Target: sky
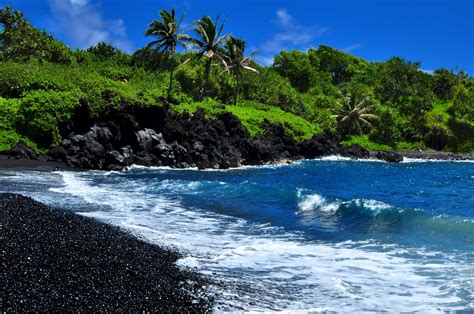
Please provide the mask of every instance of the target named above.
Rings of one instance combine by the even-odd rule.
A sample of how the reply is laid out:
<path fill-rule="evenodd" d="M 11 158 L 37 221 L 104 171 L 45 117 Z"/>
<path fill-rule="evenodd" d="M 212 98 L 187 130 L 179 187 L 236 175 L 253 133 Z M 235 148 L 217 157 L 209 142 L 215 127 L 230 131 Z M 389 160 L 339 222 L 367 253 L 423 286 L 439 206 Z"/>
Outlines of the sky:
<path fill-rule="evenodd" d="M 221 20 L 225 20 L 225 32 L 246 39 L 249 52 L 258 51 L 257 60 L 263 64 L 271 64 L 274 55 L 284 49 L 289 50 L 296 49 L 304 51 L 311 47 L 317 48 L 321 43 L 372 61 L 384 61 L 394 56 L 399 56 L 411 61 L 421 62 L 421 68 L 429 72 L 439 68 L 448 68 L 455 71 L 464 70 L 473 76 L 474 72 L 474 0 L 237 0 L 0 0 L 0 8 L 9 5 L 20 10 L 35 26 L 45 30 L 74 48 L 86 48 L 100 41 L 106 41 L 127 52 L 131 52 L 146 45 L 151 39 L 143 36 L 148 22 L 159 18 L 158 10 L 175 8 L 179 15 L 185 14 L 184 24 L 191 31 L 192 21 L 206 15 L 213 17 L 220 16 Z"/>

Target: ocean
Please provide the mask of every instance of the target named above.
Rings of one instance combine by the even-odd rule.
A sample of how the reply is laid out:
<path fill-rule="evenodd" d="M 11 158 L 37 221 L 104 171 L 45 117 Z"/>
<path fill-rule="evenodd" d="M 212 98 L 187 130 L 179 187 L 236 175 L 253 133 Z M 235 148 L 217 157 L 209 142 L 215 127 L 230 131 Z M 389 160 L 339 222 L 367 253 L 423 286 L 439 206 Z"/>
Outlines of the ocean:
<path fill-rule="evenodd" d="M 413 312 L 474 311 L 474 163 L 409 160 L 399 164 L 370 161 L 353 161 L 338 157 L 327 157 L 319 160 L 309 160 L 283 166 L 246 167 L 227 170 L 207 170 L 134 167 L 122 172 L 87 171 L 83 172 L 18 170 L 0 170 L 0 192 L 12 192 L 24 194 L 49 205 L 63 208 L 121 227 L 150 242 L 180 250 L 185 256 L 177 263 L 209 277 L 214 283 L 207 288 L 215 297 L 215 310 L 317 312 L 331 311 L 352 313 L 372 311 Z"/>

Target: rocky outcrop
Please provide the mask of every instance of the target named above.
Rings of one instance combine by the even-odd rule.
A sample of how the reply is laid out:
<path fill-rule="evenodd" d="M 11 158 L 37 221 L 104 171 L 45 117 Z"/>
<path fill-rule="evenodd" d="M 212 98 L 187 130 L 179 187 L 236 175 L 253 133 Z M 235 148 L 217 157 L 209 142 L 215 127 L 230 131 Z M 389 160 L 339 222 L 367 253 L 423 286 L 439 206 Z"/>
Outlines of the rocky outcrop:
<path fill-rule="evenodd" d="M 19 159 L 24 159 L 35 160 L 39 158 L 39 156 L 22 141 L 19 141 L 11 150 L 7 152 L 7 154 L 10 158 Z"/>
<path fill-rule="evenodd" d="M 235 116 L 230 113 L 223 113 L 215 119 L 206 119 L 204 113 L 199 110 L 193 114 L 187 113 L 179 115 L 170 113 L 165 103 L 162 107 L 157 106 L 151 107 L 130 106 L 112 113 L 97 121 L 87 118 L 90 124 L 87 128 L 84 122 L 79 123 L 76 118 L 64 131 L 62 145 L 49 151 L 49 156 L 55 160 L 65 162 L 68 166 L 90 169 L 118 170 L 133 164 L 148 166 L 170 166 L 179 168 L 196 167 L 200 169 L 213 168 L 225 169 L 245 165 L 259 165 L 271 162 L 288 161 L 337 154 L 354 158 L 371 158 L 370 152 L 356 145 L 347 148 L 339 146 L 340 138 L 337 134 L 330 132 L 315 136 L 308 141 L 298 142 L 286 135 L 283 126 L 265 121 L 263 126 L 266 131 L 263 135 L 251 138 L 247 130 Z M 374 157 L 395 162 L 399 160 L 393 154 L 386 152 Z M 82 107 L 80 114 L 85 115 Z"/>
<path fill-rule="evenodd" d="M 403 161 L 403 156 L 400 154 L 396 152 L 386 151 L 379 151 L 375 152 L 371 152 L 369 157 L 393 163 L 398 163 Z"/>

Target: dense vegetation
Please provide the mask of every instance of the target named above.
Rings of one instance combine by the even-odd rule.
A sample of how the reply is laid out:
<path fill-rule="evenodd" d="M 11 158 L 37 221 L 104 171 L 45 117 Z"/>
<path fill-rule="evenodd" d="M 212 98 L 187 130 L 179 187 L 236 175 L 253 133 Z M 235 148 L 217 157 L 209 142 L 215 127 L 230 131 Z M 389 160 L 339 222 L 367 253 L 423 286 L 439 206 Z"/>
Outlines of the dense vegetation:
<path fill-rule="evenodd" d="M 128 104 L 147 106 L 161 105 L 157 98 L 172 100 L 171 109 L 177 113 L 202 109 L 210 119 L 228 110 L 238 117 L 253 136 L 263 133 L 268 123 L 281 123 L 288 134 L 298 140 L 307 138 L 326 129 L 339 132 L 344 138 L 344 144 L 357 143 L 369 149 L 413 149 L 417 148 L 456 151 L 474 151 L 474 79 L 461 71 L 456 73 L 446 69 L 439 69 L 430 74 L 423 72 L 418 64 L 396 57 L 384 62 L 369 62 L 327 46 L 301 51 L 283 51 L 275 56 L 273 65 L 264 68 L 245 55 L 245 42 L 224 33 L 224 24 L 207 17 L 195 22 L 194 34 L 184 34 L 180 28 L 181 19 L 175 19 L 175 12 L 160 11 L 160 19 L 149 24 L 145 34 L 153 38 L 147 46 L 129 55 L 104 42 L 85 50 L 72 50 L 43 31 L 37 30 L 17 11 L 7 7 L 0 11 L 0 151 L 8 149 L 21 140 L 39 151 L 58 145 L 61 140 L 61 126 L 67 123 L 76 107 L 86 105 L 92 116 L 97 117 Z M 189 49 L 178 52 L 180 45 Z"/>

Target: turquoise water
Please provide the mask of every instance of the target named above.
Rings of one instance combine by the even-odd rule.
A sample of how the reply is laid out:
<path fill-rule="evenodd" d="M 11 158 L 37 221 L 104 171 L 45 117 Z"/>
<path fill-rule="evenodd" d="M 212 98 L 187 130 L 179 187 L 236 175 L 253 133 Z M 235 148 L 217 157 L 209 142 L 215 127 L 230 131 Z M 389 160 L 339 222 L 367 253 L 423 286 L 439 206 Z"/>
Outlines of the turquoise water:
<path fill-rule="evenodd" d="M 324 160 L 306 161 L 287 166 L 254 167 L 223 171 L 179 170 L 135 167 L 125 172 L 56 172 L 52 174 L 37 172 L 3 172 L 0 176 L 1 190 L 20 192 L 50 204 L 65 207 L 125 228 L 149 241 L 182 250 L 188 256 L 177 263 L 184 267 L 191 267 L 215 280 L 210 289 L 216 296 L 216 310 L 266 310 L 362 312 L 367 311 L 441 311 L 457 310 L 474 311 L 474 162 L 408 162 L 396 164 L 328 158 Z"/>

